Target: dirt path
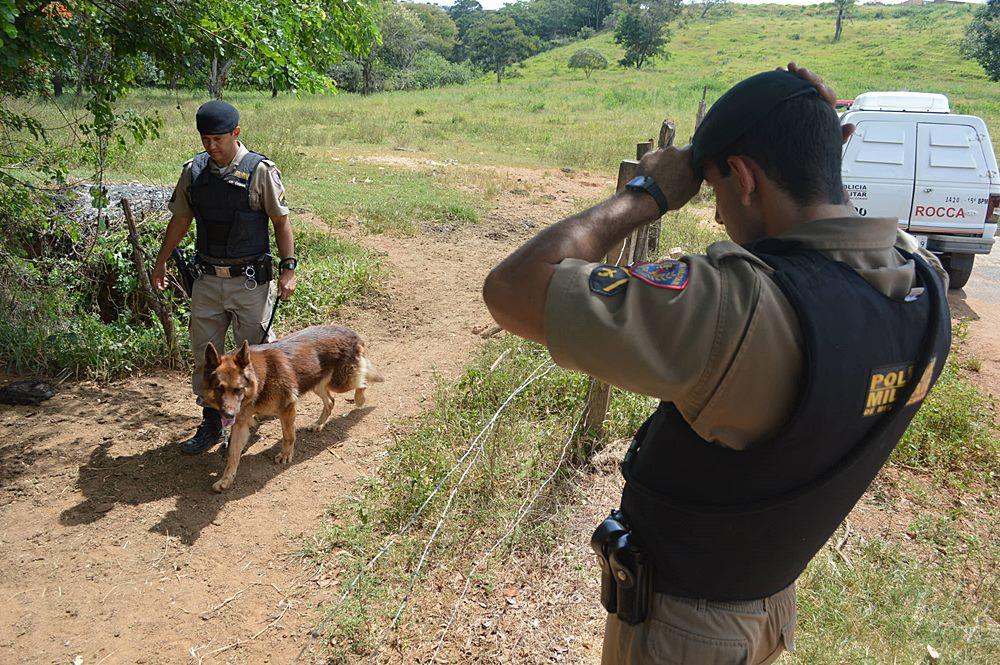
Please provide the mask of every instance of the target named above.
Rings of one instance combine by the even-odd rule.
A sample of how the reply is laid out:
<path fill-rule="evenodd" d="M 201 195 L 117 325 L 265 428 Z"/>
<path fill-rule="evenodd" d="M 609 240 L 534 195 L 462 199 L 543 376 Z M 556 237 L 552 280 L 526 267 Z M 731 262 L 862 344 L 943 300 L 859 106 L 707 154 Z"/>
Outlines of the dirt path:
<path fill-rule="evenodd" d="M 224 462 L 216 451 L 194 458 L 179 455 L 176 443 L 197 424 L 185 374 L 164 372 L 111 384 L 83 382 L 64 385 L 56 397 L 39 407 L 0 407 L 0 663 L 71 663 L 80 655 L 84 663 L 291 662 L 317 618 L 316 604 L 332 599 L 329 579 L 312 579 L 295 552 L 318 526 L 324 508 L 377 465 L 392 428 L 420 411 L 423 400 L 432 393 L 436 376 L 454 377 L 483 341 L 471 329 L 490 321 L 478 293 L 487 269 L 539 225 L 557 219 L 610 184 L 605 179 L 584 174 L 499 170 L 496 175 L 512 187 L 480 225 L 455 229 L 429 229 L 414 238 L 364 237 L 355 239 L 384 256 L 386 297 L 376 309 L 348 311 L 338 322 L 353 326 L 369 342 L 370 356 L 387 380 L 370 391 L 370 405 L 354 412 L 341 401 L 324 433 L 300 431 L 293 465 L 278 468 L 271 460 L 280 434 L 277 422 L 264 423 L 244 458 L 235 487 L 220 497 L 210 489 Z M 305 399 L 299 423 L 308 423 L 319 411 L 319 401 Z M 546 195 L 528 198 L 518 191 L 518 177 Z"/>

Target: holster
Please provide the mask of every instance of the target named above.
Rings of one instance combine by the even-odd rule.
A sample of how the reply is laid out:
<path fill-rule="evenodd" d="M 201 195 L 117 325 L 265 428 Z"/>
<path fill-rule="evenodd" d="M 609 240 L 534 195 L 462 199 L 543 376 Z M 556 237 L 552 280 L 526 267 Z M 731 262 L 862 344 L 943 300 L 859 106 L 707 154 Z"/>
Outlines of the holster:
<path fill-rule="evenodd" d="M 644 621 L 647 613 L 651 589 L 651 578 L 645 556 L 636 545 L 622 511 L 614 510 L 595 530 L 591 539 L 591 547 L 595 553 L 601 570 L 601 604 L 607 611 L 630 625 L 634 625 Z"/>
<path fill-rule="evenodd" d="M 179 248 L 175 248 L 171 255 L 178 273 L 181 286 L 184 292 L 189 298 L 192 297 L 194 281 L 200 276 L 195 274 L 194 267 L 187 257 L 184 251 Z"/>
<path fill-rule="evenodd" d="M 610 565 L 617 587 L 617 617 L 628 625 L 635 625 L 641 623 L 646 619 L 650 597 L 652 577 L 648 569 L 646 556 L 634 543 L 631 533 L 626 533 L 614 542 L 610 554 Z"/>

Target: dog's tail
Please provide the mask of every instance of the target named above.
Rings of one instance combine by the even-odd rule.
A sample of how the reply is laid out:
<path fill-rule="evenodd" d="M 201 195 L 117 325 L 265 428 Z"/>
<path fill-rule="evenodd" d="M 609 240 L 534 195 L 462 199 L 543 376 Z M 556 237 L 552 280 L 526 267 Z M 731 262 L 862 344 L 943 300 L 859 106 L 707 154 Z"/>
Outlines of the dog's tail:
<path fill-rule="evenodd" d="M 367 387 L 369 383 L 376 383 L 384 381 L 384 377 L 365 356 L 361 356 L 359 365 L 358 378 L 359 387 Z"/>

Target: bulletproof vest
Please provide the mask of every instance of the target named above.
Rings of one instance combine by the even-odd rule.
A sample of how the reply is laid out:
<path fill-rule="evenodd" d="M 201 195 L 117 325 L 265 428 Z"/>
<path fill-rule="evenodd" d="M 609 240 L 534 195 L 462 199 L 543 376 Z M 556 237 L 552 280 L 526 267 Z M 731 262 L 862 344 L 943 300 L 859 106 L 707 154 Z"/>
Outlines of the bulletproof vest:
<path fill-rule="evenodd" d="M 209 166 L 209 156 L 206 151 L 195 156 L 191 166 L 191 182 L 188 191 L 196 222 L 197 248 L 199 253 L 208 257 L 229 259 L 260 256 L 269 252 L 268 216 L 264 210 L 251 210 L 249 194 L 251 183 L 257 167 L 266 157 L 258 153 L 248 152 L 233 171 L 222 177 L 215 174 Z"/>
<path fill-rule="evenodd" d="M 942 282 L 921 257 L 899 252 L 915 263 L 919 288 L 902 301 L 886 297 L 846 265 L 793 244 L 768 239 L 748 249 L 774 269 L 772 276 L 794 309 L 802 331 L 804 362 L 797 407 L 777 435 L 741 451 L 705 441 L 690 427 L 674 404 L 663 402 L 639 430 L 621 468 L 626 481 L 621 505 L 640 548 L 652 558 L 654 590 L 684 597 L 734 601 L 758 599 L 774 594 L 793 582 L 845 518 L 882 467 L 942 369 L 950 347 L 950 316 Z M 769 389 L 763 377 L 759 390 Z"/>

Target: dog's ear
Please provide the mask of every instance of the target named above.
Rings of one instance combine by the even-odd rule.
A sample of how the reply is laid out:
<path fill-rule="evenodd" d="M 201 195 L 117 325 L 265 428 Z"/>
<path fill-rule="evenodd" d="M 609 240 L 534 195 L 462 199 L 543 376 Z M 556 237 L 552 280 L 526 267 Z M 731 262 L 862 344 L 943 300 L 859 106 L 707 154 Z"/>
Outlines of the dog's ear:
<path fill-rule="evenodd" d="M 250 361 L 249 356 L 249 344 L 247 340 L 244 340 L 243 344 L 235 357 L 236 364 L 241 368 L 246 368 L 249 364 Z"/>
<path fill-rule="evenodd" d="M 209 342 L 206 348 L 205 355 L 205 362 L 206 360 L 205 368 L 207 372 L 213 371 L 220 364 L 220 358 L 217 350 L 212 342 Z"/>

